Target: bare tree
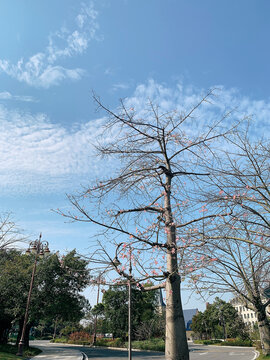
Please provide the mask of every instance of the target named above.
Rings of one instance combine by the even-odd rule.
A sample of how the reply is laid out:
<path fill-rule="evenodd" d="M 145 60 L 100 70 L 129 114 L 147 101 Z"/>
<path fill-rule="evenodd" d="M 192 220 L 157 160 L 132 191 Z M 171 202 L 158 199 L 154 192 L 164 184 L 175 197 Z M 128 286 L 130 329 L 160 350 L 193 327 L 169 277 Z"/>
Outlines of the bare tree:
<path fill-rule="evenodd" d="M 246 306 L 253 309 L 257 314 L 261 339 L 265 353 L 270 354 L 270 329 L 266 314 L 266 308 L 270 302 L 265 300 L 262 294 L 262 289 L 270 284 L 269 269 L 270 249 L 270 144 L 262 140 L 253 143 L 249 140 L 247 132 L 235 134 L 234 139 L 230 139 L 231 147 L 225 151 L 220 163 L 219 170 L 215 169 L 206 180 L 208 189 L 201 188 L 200 197 L 207 205 L 208 211 L 220 215 L 204 221 L 197 234 L 205 244 L 203 251 L 198 251 L 197 256 L 204 258 L 204 266 L 206 270 L 193 275 L 193 280 L 197 285 L 197 291 L 220 292 L 231 292 L 238 296 Z"/>
<path fill-rule="evenodd" d="M 182 260 L 188 249 L 202 246 L 203 242 L 200 238 L 191 240 L 191 231 L 196 232 L 196 224 L 213 216 L 204 214 L 204 206 L 198 205 L 198 190 L 201 179 L 210 176 L 205 167 L 214 163 L 215 155 L 211 147 L 231 132 L 221 128 L 227 116 L 211 124 L 203 123 L 202 119 L 197 118 L 199 107 L 208 106 L 213 93 L 211 91 L 188 111 L 180 114 L 176 111 L 163 112 L 150 102 L 146 111 L 137 113 L 133 108 L 127 107 L 123 101 L 119 110 L 115 112 L 104 106 L 98 98 L 94 99 L 109 117 L 103 135 L 103 143 L 98 146 L 98 153 L 109 159 L 108 165 L 112 172 L 111 176 L 85 189 L 78 195 L 67 196 L 75 209 L 69 213 L 58 212 L 75 221 L 88 222 L 99 226 L 103 229 L 100 239 L 101 251 L 95 253 L 92 258 L 98 255 L 104 260 L 114 265 L 119 275 L 128 277 L 123 262 L 131 255 L 128 251 L 132 242 L 132 258 L 134 272 L 133 281 L 139 285 L 149 279 L 154 280 L 157 284 L 144 290 L 166 288 L 166 360 L 188 360 L 189 356 L 180 292 L 181 275 L 178 269 L 186 266 Z M 117 261 L 120 256 L 121 264 Z M 178 255 L 181 259 L 180 265 Z"/>
<path fill-rule="evenodd" d="M 208 204 L 210 211 L 218 213 L 221 208 L 227 217 L 216 217 L 213 221 L 212 231 L 208 230 L 207 234 L 208 238 L 236 240 L 255 245 L 269 252 L 270 250 L 270 143 L 263 140 L 253 143 L 248 138 L 247 134 L 240 134 L 240 132 L 231 143 L 233 151 L 224 153 L 222 161 L 222 169 L 212 175 L 208 185 L 211 190 L 205 193 L 204 199 Z M 218 234 L 219 224 L 222 228 L 222 234 Z M 227 232 L 224 229 L 226 224 Z M 243 232 L 243 228 L 248 230 Z"/>
<path fill-rule="evenodd" d="M 19 243 L 25 240 L 25 238 L 21 233 L 14 221 L 13 222 L 12 217 L 10 213 L 8 213 L 0 215 L 0 251 L 14 246 L 14 244 Z"/>
<path fill-rule="evenodd" d="M 246 307 L 255 311 L 257 316 L 262 347 L 265 354 L 270 354 L 270 325 L 266 313 L 266 307 L 270 304 L 270 300 L 265 299 L 263 295 L 263 288 L 269 284 L 270 262 L 270 253 L 255 245 L 242 242 L 235 240 L 215 240 L 205 246 L 203 251 L 199 250 L 196 251 L 198 256 L 203 256 L 211 261 L 205 261 L 204 269 L 193 275 L 193 284 L 199 292 L 205 292 L 209 294 L 226 293 L 233 293 Z M 247 228 L 246 229 L 244 223 L 242 231 L 248 237 L 252 236 Z M 228 235 L 226 231 L 225 237 Z"/>

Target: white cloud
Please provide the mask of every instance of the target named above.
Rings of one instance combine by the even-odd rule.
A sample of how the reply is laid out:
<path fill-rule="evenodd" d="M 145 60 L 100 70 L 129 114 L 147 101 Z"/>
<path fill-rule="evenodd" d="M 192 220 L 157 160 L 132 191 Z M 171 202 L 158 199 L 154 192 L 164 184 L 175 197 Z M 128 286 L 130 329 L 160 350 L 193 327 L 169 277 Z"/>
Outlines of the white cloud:
<path fill-rule="evenodd" d="M 212 87 L 215 95 L 211 99 L 211 103 L 205 102 L 194 112 L 191 120 L 187 124 L 186 131 L 192 133 L 199 132 L 206 126 L 220 119 L 226 113 L 233 110 L 230 116 L 226 117 L 221 125 L 227 127 L 235 121 L 240 120 L 247 116 L 250 119 L 251 133 L 254 137 L 259 137 L 264 136 L 269 138 L 270 132 L 269 126 L 270 110 L 270 100 L 256 100 L 242 95 L 236 88 L 227 89 L 221 85 Z M 181 83 L 175 84 L 177 86 L 169 87 L 165 84 L 161 84 L 151 79 L 145 83 L 137 85 L 133 95 L 126 99 L 126 106 L 134 108 L 138 114 L 139 117 L 146 116 L 145 110 L 150 99 L 155 104 L 159 104 L 160 113 L 168 111 L 176 110 L 180 113 L 186 113 L 199 102 L 210 89 L 199 89 L 192 86 L 185 86 Z"/>
<path fill-rule="evenodd" d="M 68 129 L 56 124 L 52 123 L 48 117 L 44 114 L 31 114 L 15 110 L 10 110 L 6 107 L 0 104 L 0 129 L 1 133 L 0 146 L 0 182 L 2 191 L 12 191 L 15 189 L 19 192 L 54 192 L 60 189 L 68 189 L 72 186 L 75 187 L 86 181 L 90 178 L 90 174 L 97 174 L 102 171 L 100 167 L 102 163 L 97 164 L 95 157 L 93 155 L 95 151 L 93 147 L 97 137 L 101 132 L 102 119 L 94 120 L 82 125 Z"/>
<path fill-rule="evenodd" d="M 31 96 L 17 95 L 13 95 L 9 92 L 7 91 L 3 91 L 5 92 L 0 92 L 0 100 L 11 100 L 27 102 L 36 102 L 35 98 Z"/>
<path fill-rule="evenodd" d="M 0 104 L 0 191 L 21 193 L 34 192 L 72 192 L 92 179 L 105 176 L 113 172 L 113 163 L 96 158 L 94 146 L 103 132 L 102 125 L 105 119 L 96 119 L 89 121 L 82 125 L 77 125 L 70 128 L 54 123 L 44 114 L 33 114 L 17 110 L 12 110 Z M 222 89 L 217 97 L 213 99 L 213 104 L 204 104 L 200 110 L 196 113 L 185 130 L 190 133 L 198 131 L 214 119 L 218 119 L 228 108 L 238 108 L 233 118 L 241 118 L 247 114 L 253 115 L 252 126 L 252 133 L 256 136 L 264 135 L 269 138 L 269 132 L 270 102 L 265 100 L 255 100 L 242 96 L 236 89 Z M 151 80 L 146 83 L 137 86 L 132 96 L 126 99 L 126 105 L 132 107 L 141 115 L 148 98 L 160 106 L 160 113 L 175 109 L 181 112 L 186 111 L 198 102 L 204 92 L 203 90 L 178 84 L 172 88 Z M 225 122 L 224 126 L 232 121 L 229 117 Z"/>
<path fill-rule="evenodd" d="M 32 55 L 28 60 L 21 58 L 15 65 L 9 61 L 4 59 L 0 59 L 0 71 L 1 71 L 21 82 L 24 82 L 31 86 L 44 88 L 48 88 L 51 86 L 58 85 L 65 79 L 73 80 L 78 80 L 84 75 L 85 71 L 79 68 L 72 69 L 68 69 L 56 63 L 62 59 L 75 56 L 84 53 L 87 49 L 91 40 L 97 39 L 96 33 L 98 28 L 97 17 L 98 13 L 94 8 L 92 1 L 89 5 L 83 3 L 79 12 L 75 19 L 75 25 L 73 29 L 62 28 L 57 32 L 49 36 L 49 43 L 45 50 Z"/>
<path fill-rule="evenodd" d="M 129 89 L 130 86 L 128 84 L 124 83 L 116 83 L 118 84 L 114 84 L 112 87 L 112 91 L 114 92 L 120 90 L 125 90 Z"/>

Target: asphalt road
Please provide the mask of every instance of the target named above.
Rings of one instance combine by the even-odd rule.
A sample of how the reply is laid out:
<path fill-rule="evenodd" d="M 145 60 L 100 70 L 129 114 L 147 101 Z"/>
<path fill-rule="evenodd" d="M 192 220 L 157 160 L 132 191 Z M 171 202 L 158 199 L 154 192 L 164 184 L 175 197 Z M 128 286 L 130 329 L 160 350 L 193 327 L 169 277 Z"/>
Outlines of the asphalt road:
<path fill-rule="evenodd" d="M 82 358 L 78 353 L 82 352 L 86 354 L 89 360 L 123 360 L 128 358 L 128 352 L 123 350 L 115 350 L 104 348 L 95 348 L 79 346 L 75 346 L 62 344 L 52 344 L 47 341 L 34 341 L 30 344 L 41 348 L 44 352 L 39 355 L 40 358 L 48 360 L 61 360 L 74 359 L 78 360 Z M 256 356 L 255 350 L 251 348 L 229 347 L 208 346 L 200 345 L 195 345 L 189 342 L 190 356 L 190 360 L 255 360 Z M 133 351 L 132 356 L 134 360 L 165 360 L 164 354 L 155 352 L 137 351 Z"/>
<path fill-rule="evenodd" d="M 210 346 L 198 345 L 189 344 L 190 352 L 190 360 L 251 360 L 255 359 L 255 350 L 247 348 L 223 347 L 214 347 Z M 128 355 L 127 351 L 115 350 L 100 348 L 84 348 L 84 347 L 80 349 L 88 356 L 89 360 L 108 360 L 127 359 Z M 132 356 L 134 360 L 165 360 L 164 354 L 153 352 L 140 352 L 134 351 Z"/>

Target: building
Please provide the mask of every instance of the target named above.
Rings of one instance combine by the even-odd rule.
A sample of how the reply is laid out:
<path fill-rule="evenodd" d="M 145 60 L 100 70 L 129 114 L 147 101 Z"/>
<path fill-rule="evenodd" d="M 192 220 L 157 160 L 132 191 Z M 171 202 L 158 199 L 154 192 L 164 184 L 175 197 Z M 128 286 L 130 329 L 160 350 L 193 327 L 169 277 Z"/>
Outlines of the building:
<path fill-rule="evenodd" d="M 183 312 L 187 336 L 189 339 L 191 336 L 191 332 L 192 332 L 191 328 L 192 320 L 193 316 L 197 314 L 198 313 L 198 309 L 197 308 L 195 309 L 189 309 L 183 310 Z M 163 314 L 166 310 L 166 306 L 164 302 L 162 292 L 160 288 L 159 291 L 157 301 L 157 309 L 158 313 Z"/>
<path fill-rule="evenodd" d="M 234 299 L 230 300 L 230 304 L 235 308 L 245 324 L 246 325 L 252 327 L 257 323 L 257 316 L 255 312 L 255 311 L 252 310 L 243 305 L 243 302 L 238 298 L 232 298 Z M 268 313 L 270 310 L 270 306 L 268 306 L 267 309 Z"/>

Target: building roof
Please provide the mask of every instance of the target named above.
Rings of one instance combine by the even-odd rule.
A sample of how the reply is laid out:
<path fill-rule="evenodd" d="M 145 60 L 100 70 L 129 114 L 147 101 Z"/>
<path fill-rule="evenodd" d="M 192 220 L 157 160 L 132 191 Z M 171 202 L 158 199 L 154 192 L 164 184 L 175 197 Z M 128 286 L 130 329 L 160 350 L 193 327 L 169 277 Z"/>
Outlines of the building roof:
<path fill-rule="evenodd" d="M 184 320 L 185 322 L 185 326 L 187 330 L 190 330 L 190 326 L 192 321 L 193 316 L 197 314 L 198 313 L 198 309 L 196 308 L 194 309 L 189 309 L 183 310 Z"/>

